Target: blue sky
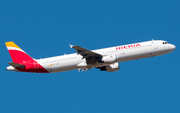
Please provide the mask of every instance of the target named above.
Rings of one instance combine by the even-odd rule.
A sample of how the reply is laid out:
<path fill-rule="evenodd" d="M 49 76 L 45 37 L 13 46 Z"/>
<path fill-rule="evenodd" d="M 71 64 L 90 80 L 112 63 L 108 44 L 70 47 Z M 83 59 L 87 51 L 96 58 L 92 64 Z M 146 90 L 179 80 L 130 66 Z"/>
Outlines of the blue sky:
<path fill-rule="evenodd" d="M 97 113 L 101 112 L 106 113 L 161 113 L 159 112 L 168 113 L 172 112 L 175 113 L 180 113 L 180 81 L 179 56 L 180 56 L 178 44 L 180 43 L 180 1 L 178 0 L 129 0 L 101 0 L 81 1 L 67 0 L 58 1 L 46 0 L 33 0 L 29 1 L 19 0 L 13 1 L 8 0 L 4 1 L 0 1 L 0 15 L 1 19 L 0 32 L 1 63 L 0 67 L 1 71 L 0 78 L 0 113 L 41 113 L 58 112 L 67 113 L 71 112 L 86 113 Z M 110 73 L 106 72 L 102 72 L 96 69 L 92 69 L 86 72 L 79 72 L 76 70 L 64 72 L 47 74 L 26 73 L 12 72 L 5 70 L 11 60 L 8 52 L 5 46 L 4 42 L 9 41 L 13 41 L 31 56 L 34 58 L 43 58 L 76 52 L 74 49 L 70 49 L 68 44 L 78 45 L 88 49 L 95 49 L 120 45 L 151 40 L 153 39 L 160 39 L 165 40 L 177 46 L 176 50 L 168 54 L 156 57 L 130 61 L 120 63 L 120 71 Z"/>

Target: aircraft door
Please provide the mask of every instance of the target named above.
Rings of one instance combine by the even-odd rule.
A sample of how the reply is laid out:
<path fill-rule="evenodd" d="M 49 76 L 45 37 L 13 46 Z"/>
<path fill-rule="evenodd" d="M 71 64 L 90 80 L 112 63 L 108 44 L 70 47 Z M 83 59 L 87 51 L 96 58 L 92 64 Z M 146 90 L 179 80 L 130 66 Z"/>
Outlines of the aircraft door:
<path fill-rule="evenodd" d="M 116 57 L 117 57 L 117 61 L 119 62 L 124 60 L 126 58 L 125 55 L 125 50 L 123 49 L 121 50 L 120 50 Z"/>
<path fill-rule="evenodd" d="M 154 49 L 158 49 L 158 43 L 156 41 L 154 44 Z"/>

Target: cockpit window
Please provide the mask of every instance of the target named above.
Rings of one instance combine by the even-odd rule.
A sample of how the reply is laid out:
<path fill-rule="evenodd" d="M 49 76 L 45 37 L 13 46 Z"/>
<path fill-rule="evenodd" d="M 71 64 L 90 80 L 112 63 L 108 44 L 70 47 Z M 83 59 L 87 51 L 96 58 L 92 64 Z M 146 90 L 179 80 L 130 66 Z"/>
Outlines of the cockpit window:
<path fill-rule="evenodd" d="M 168 42 L 163 42 L 163 44 L 168 44 Z"/>

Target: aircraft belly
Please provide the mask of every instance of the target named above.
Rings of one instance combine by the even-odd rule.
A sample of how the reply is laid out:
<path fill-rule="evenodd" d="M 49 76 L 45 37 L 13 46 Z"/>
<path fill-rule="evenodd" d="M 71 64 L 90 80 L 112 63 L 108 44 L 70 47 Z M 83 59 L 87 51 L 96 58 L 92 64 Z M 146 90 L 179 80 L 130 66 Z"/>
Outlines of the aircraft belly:
<path fill-rule="evenodd" d="M 150 49 L 148 49 L 144 50 L 146 49 L 143 49 L 139 50 L 126 50 L 124 55 L 118 54 L 118 62 L 126 61 L 130 60 L 134 60 L 143 58 L 150 57 L 154 55 L 152 50 Z"/>
<path fill-rule="evenodd" d="M 73 60 L 75 61 L 69 60 L 71 61 L 67 61 L 59 62 L 59 65 L 55 65 L 51 67 L 51 72 L 58 72 L 70 70 L 77 69 L 77 65 L 79 62 L 79 60 Z"/>

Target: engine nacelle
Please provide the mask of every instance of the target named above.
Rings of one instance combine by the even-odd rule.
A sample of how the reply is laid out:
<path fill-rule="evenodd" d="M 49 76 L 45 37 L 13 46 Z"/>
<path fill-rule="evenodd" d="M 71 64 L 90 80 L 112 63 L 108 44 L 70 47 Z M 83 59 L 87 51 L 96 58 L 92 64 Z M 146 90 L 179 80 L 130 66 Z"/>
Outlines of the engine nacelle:
<path fill-rule="evenodd" d="M 119 63 L 117 61 L 116 63 L 106 66 L 100 68 L 101 71 L 105 71 L 110 72 L 118 71 L 119 69 Z"/>
<path fill-rule="evenodd" d="M 117 58 L 116 55 L 112 54 L 114 55 L 111 55 L 103 56 L 101 60 L 102 61 L 105 63 L 113 63 L 117 62 Z"/>

